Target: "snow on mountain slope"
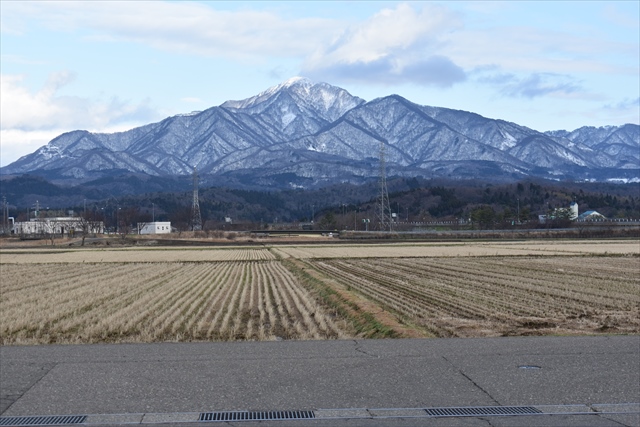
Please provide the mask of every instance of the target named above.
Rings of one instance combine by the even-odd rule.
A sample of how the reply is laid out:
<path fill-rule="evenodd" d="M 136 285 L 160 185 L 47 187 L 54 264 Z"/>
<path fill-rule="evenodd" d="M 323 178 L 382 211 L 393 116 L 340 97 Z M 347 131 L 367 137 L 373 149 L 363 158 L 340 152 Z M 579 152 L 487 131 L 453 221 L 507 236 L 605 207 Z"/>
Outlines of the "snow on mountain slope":
<path fill-rule="evenodd" d="M 255 173 L 264 176 L 288 172 L 314 180 L 340 179 L 341 174 L 348 176 L 376 176 L 380 144 L 384 144 L 390 173 L 469 178 L 474 172 L 480 178 L 529 176 L 601 179 L 629 180 L 640 175 L 640 127 L 636 125 L 599 128 L 585 127 L 572 131 L 539 132 L 510 122 L 491 119 L 469 112 L 415 104 L 395 94 L 367 102 L 338 87 L 295 77 L 244 100 L 227 102 L 200 112 L 178 115 L 125 132 L 106 134 L 75 131 L 62 134 L 43 147 L 0 170 L 2 174 L 38 172 L 60 178 L 91 179 L 121 170 L 156 175 L 189 175 L 195 166 L 203 174 Z"/>
<path fill-rule="evenodd" d="M 254 116 L 268 115 L 273 123 L 281 123 L 284 130 L 293 120 L 313 118 L 315 122 L 329 123 L 334 121 L 351 109 L 363 103 L 362 99 L 353 96 L 343 89 L 324 83 L 314 83 L 304 77 L 294 77 L 255 96 L 241 101 L 227 101 L 220 107 Z"/>

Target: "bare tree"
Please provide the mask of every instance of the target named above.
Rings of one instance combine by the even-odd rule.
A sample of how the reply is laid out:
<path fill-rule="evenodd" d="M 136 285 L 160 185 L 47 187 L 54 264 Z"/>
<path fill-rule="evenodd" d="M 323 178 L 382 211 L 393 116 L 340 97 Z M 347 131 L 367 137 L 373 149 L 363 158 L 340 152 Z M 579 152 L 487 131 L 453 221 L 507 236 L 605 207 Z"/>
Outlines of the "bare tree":
<path fill-rule="evenodd" d="M 180 236 L 183 231 L 189 230 L 190 218 L 191 212 L 189 208 L 183 206 L 173 212 L 170 218 L 172 224 L 178 231 Z"/>
<path fill-rule="evenodd" d="M 95 219 L 95 214 L 85 212 L 76 220 L 78 221 L 74 224 L 81 234 L 82 241 L 81 242 L 81 246 L 85 246 L 85 239 L 90 235 L 94 235 L 101 233 L 103 228 L 103 222 Z"/>
<path fill-rule="evenodd" d="M 152 215 L 147 212 L 140 212 L 138 213 L 137 222 L 137 231 L 140 235 L 140 231 L 144 229 L 147 225 L 153 223 L 153 220 Z"/>
<path fill-rule="evenodd" d="M 48 218 L 42 222 L 42 226 L 44 231 L 49 238 L 52 246 L 54 246 L 55 242 L 55 238 L 58 233 L 63 237 L 65 229 L 64 230 L 65 225 L 57 218 Z"/>
<path fill-rule="evenodd" d="M 119 234 L 123 239 L 129 234 L 133 231 L 134 227 L 133 225 L 137 220 L 139 213 L 139 208 L 135 207 L 127 207 L 125 208 L 119 208 L 118 213 L 118 223 L 117 225 Z"/>

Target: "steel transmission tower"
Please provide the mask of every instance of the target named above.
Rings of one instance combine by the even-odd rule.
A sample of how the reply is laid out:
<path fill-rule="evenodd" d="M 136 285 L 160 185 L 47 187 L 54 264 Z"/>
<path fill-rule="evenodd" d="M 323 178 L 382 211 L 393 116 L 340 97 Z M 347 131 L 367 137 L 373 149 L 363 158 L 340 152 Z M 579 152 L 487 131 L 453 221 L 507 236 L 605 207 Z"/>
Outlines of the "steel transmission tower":
<path fill-rule="evenodd" d="M 199 182 L 198 177 L 197 170 L 198 169 L 194 168 L 193 177 L 193 197 L 191 213 L 191 227 L 193 231 L 197 231 L 202 230 L 202 222 L 199 204 L 198 191 L 198 186 Z"/>
<path fill-rule="evenodd" d="M 378 229 L 381 231 L 392 231 L 393 222 L 392 221 L 391 212 L 388 193 L 386 177 L 386 171 L 385 148 L 384 142 L 380 142 L 379 163 L 379 184 L 378 205 L 377 209 Z"/>

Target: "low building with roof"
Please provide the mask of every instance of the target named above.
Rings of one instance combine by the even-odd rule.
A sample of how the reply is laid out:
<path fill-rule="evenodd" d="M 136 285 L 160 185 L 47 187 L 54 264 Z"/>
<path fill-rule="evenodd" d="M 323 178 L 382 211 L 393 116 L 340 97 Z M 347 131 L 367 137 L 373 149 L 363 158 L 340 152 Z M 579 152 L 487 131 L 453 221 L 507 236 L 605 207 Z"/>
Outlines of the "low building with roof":
<path fill-rule="evenodd" d="M 104 223 L 101 221 L 90 221 L 82 217 L 51 217 L 47 218 L 33 218 L 28 221 L 14 223 L 12 233 L 20 235 L 51 235 L 51 234 L 64 236 L 65 234 L 71 236 L 75 234 L 102 234 L 104 231 Z"/>
<path fill-rule="evenodd" d="M 582 221 L 604 220 L 606 217 L 598 212 L 594 210 L 590 210 L 584 212 L 577 217 L 577 220 Z"/>
<path fill-rule="evenodd" d="M 138 224 L 139 230 L 139 234 L 166 234 L 171 233 L 171 222 L 151 222 L 142 224 L 142 223 Z"/>

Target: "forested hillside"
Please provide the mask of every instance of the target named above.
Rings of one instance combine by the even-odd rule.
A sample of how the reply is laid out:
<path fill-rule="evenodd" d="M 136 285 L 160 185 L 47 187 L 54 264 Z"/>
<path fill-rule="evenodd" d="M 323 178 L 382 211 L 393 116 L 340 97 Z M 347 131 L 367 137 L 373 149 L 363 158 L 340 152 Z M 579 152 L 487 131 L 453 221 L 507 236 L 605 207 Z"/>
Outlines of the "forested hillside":
<path fill-rule="evenodd" d="M 525 181 L 512 184 L 490 184 L 471 181 L 449 181 L 418 178 L 391 178 L 388 182 L 391 211 L 396 213 L 400 222 L 452 221 L 470 218 L 477 222 L 495 225 L 517 221 L 537 220 L 539 215 L 547 214 L 557 208 L 567 208 L 573 200 L 578 204 L 580 212 L 595 210 L 609 218 L 640 218 L 640 187 L 636 184 L 566 183 L 544 181 Z M 361 185 L 341 184 L 316 190 L 258 191 L 213 187 L 199 188 L 199 204 L 205 228 L 253 228 L 313 221 L 326 227 L 351 229 L 361 227 L 361 220 L 369 217 L 374 223 L 378 186 L 375 180 Z M 171 221 L 178 228 L 189 229 L 193 193 L 183 184 L 184 190 L 172 190 L 96 200 L 87 198 L 78 202 L 82 188 L 59 187 L 40 178 L 26 176 L 14 179 L 10 186 L 3 180 L 3 193 L 6 197 L 10 216 L 22 221 L 39 206 L 41 215 L 64 215 L 70 210 L 104 220 L 107 226 L 114 225 L 117 217 L 134 223 L 155 220 Z M 149 188 L 158 189 L 154 182 Z M 8 195 L 4 189 L 12 189 Z M 20 191 L 29 193 L 20 195 Z"/>

